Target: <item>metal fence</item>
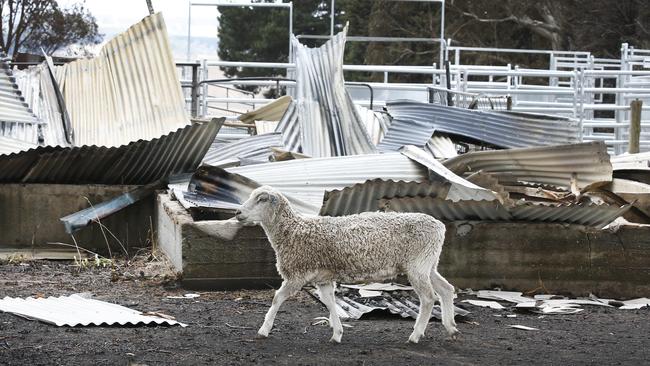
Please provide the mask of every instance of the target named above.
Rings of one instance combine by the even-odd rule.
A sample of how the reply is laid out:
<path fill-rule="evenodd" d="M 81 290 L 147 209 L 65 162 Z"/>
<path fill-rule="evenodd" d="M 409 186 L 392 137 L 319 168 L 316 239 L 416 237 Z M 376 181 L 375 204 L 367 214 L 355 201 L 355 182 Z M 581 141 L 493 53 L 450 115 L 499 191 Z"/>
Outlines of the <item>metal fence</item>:
<path fill-rule="evenodd" d="M 627 149 L 630 120 L 630 103 L 637 98 L 643 101 L 640 145 L 641 151 L 650 151 L 650 120 L 648 112 L 650 108 L 650 50 L 636 49 L 623 43 L 620 59 L 609 59 L 597 58 L 587 52 L 565 52 L 537 50 L 487 49 L 463 47 L 448 47 L 448 54 L 454 54 L 449 70 L 450 91 L 461 103 L 456 106 L 469 107 L 473 98 L 480 95 L 478 108 L 509 109 L 515 111 L 561 115 L 577 119 L 582 127 L 582 141 L 603 141 L 608 144 L 613 152 L 622 153 Z M 446 90 L 447 81 L 446 70 L 434 66 L 343 65 L 344 72 L 383 73 L 383 82 L 372 82 L 346 86 L 355 102 L 368 107 L 372 104 L 375 109 L 382 108 L 387 100 L 408 99 L 431 103 L 436 97 L 431 95 Z M 197 75 L 196 81 L 185 77 L 182 83 L 194 92 L 188 93 L 188 105 L 193 105 L 198 115 L 223 114 L 224 105 L 238 104 L 248 110 L 266 104 L 269 100 L 259 96 L 248 94 L 217 96 L 211 94 L 207 85 L 198 86 L 210 73 L 210 69 L 225 67 L 284 69 L 290 77 L 295 65 L 291 63 L 238 62 L 226 61 L 202 60 L 195 64 L 196 71 L 186 75 Z M 549 69 L 530 69 L 509 65 L 464 65 L 460 63 L 462 55 L 467 52 L 531 53 L 548 58 Z M 234 85 L 253 85 L 265 88 L 285 88 L 289 95 L 294 84 L 293 80 L 231 80 L 219 84 L 234 91 Z M 388 82 L 391 74 L 414 74 L 427 75 L 431 83 L 402 83 Z M 195 99 L 190 99 L 195 92 Z"/>

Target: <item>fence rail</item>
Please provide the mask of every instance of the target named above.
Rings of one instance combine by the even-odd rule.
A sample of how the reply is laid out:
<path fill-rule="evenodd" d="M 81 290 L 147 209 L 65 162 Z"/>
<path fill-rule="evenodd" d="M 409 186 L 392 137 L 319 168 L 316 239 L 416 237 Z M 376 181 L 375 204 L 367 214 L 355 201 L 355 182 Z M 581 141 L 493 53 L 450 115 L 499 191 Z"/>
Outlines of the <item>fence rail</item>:
<path fill-rule="evenodd" d="M 481 96 L 480 108 L 497 103 L 499 109 L 505 104 L 514 111 L 553 114 L 576 118 L 582 127 L 582 137 L 584 141 L 604 141 L 616 153 L 626 152 L 630 122 L 630 103 L 637 98 L 643 101 L 640 141 L 641 151 L 650 151 L 650 50 L 640 50 L 623 43 L 620 59 L 595 58 L 588 52 L 573 52 L 538 50 L 521 50 L 466 47 L 447 47 L 447 53 L 455 58 L 449 69 L 449 84 L 447 84 L 446 70 L 439 68 L 434 64 L 426 66 L 364 65 L 343 65 L 344 72 L 383 73 L 383 82 L 370 82 L 359 85 L 346 85 L 355 102 L 369 107 L 372 102 L 374 109 L 380 108 L 390 99 L 412 99 L 430 103 L 432 90 L 446 90 L 446 84 L 451 86 L 450 93 L 466 107 L 473 98 L 463 96 Z M 214 96 L 207 93 L 208 85 L 200 85 L 212 69 L 225 67 L 282 69 L 290 76 L 295 67 L 294 63 L 250 62 L 203 60 L 192 64 L 192 71 L 185 74 L 197 77 L 183 79 L 182 85 L 192 91 L 188 95 L 188 102 L 198 114 L 205 116 L 211 112 L 216 104 L 244 103 L 252 109 L 270 101 L 251 95 Z M 508 65 L 497 66 L 487 65 L 463 65 L 460 61 L 463 53 L 469 52 L 529 53 L 549 58 L 549 69 L 531 69 Z M 289 80 L 234 80 L 221 82 L 222 86 L 233 91 L 235 85 L 257 86 L 264 88 L 284 88 L 290 94 L 295 83 Z M 431 81 L 427 83 L 399 83 L 389 82 L 389 76 L 396 74 L 429 75 Z M 368 97 L 368 87 L 373 94 L 373 102 Z"/>

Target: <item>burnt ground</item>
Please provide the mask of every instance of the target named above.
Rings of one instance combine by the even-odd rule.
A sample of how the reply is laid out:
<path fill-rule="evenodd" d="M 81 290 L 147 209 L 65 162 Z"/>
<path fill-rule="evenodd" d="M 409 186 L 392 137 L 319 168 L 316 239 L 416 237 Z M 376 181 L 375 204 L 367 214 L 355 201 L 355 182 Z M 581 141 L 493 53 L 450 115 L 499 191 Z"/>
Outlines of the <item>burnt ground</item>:
<path fill-rule="evenodd" d="M 330 327 L 311 325 L 314 317 L 327 315 L 325 308 L 304 292 L 286 302 L 278 315 L 272 334 L 268 339 L 256 339 L 256 329 L 260 325 L 272 297 L 273 291 L 200 292 L 201 296 L 194 299 L 166 299 L 170 295 L 181 295 L 188 292 L 179 288 L 174 279 L 140 274 L 137 265 L 119 268 L 115 271 L 105 268 L 81 269 L 68 262 L 31 262 L 0 265 L 0 297 L 57 296 L 90 291 L 96 298 L 147 311 L 156 311 L 171 315 L 190 325 L 186 328 L 163 326 L 144 326 L 58 327 L 0 312 L 0 365 L 82 364 L 115 365 L 140 364 L 156 365 L 177 364 L 191 365 L 214 364 L 334 364 L 338 365 L 507 364 L 645 364 L 650 355 L 650 309 L 625 311 L 612 308 L 586 307 L 584 312 L 573 315 L 554 315 L 541 318 L 536 314 L 518 313 L 515 319 L 494 316 L 511 312 L 464 306 L 473 312 L 465 323 L 458 323 L 462 337 L 456 341 L 445 340 L 440 323 L 431 321 L 426 337 L 417 345 L 405 344 L 414 321 L 389 315 L 375 315 L 368 319 L 348 322 L 353 328 L 345 328 L 342 344 L 329 344 Z M 535 327 L 540 331 L 526 331 L 507 328 L 506 324 L 520 324 Z"/>

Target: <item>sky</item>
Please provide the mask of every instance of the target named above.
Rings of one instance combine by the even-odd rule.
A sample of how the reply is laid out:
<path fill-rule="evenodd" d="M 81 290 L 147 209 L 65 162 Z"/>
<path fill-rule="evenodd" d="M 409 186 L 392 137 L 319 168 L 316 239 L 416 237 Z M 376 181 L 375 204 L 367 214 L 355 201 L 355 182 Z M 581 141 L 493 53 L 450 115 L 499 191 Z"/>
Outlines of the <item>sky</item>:
<path fill-rule="evenodd" d="M 144 17 L 148 15 L 146 0 L 56 0 L 63 9 L 77 3 L 82 3 L 96 18 L 100 33 L 105 34 L 104 41 L 108 41 L 112 37 L 138 22 Z M 174 53 L 175 59 L 186 59 L 186 41 L 187 33 L 189 0 L 152 0 L 155 12 L 162 12 L 164 17 Z M 215 7 L 192 7 L 191 33 L 193 40 L 192 45 L 193 57 L 216 56 L 217 38 L 217 11 Z"/>

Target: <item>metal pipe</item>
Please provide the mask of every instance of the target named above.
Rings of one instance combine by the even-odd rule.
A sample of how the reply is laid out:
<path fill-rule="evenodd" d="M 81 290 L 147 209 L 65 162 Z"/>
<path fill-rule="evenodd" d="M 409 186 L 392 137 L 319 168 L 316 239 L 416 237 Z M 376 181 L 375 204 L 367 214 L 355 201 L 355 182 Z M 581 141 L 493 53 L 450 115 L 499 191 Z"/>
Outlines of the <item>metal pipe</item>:
<path fill-rule="evenodd" d="M 335 0 L 331 0 L 330 19 L 330 37 L 333 37 L 334 35 L 334 26 L 335 8 Z"/>
<path fill-rule="evenodd" d="M 439 59 L 440 65 L 442 65 L 445 59 L 444 55 L 445 53 L 444 34 L 445 20 L 445 1 L 443 0 L 441 2 L 441 17 L 440 36 L 440 40 L 442 40 L 441 44 L 440 45 L 440 54 Z"/>
<path fill-rule="evenodd" d="M 188 20 L 187 41 L 187 51 L 186 60 L 190 62 L 191 54 L 191 15 L 192 3 L 188 1 Z"/>

